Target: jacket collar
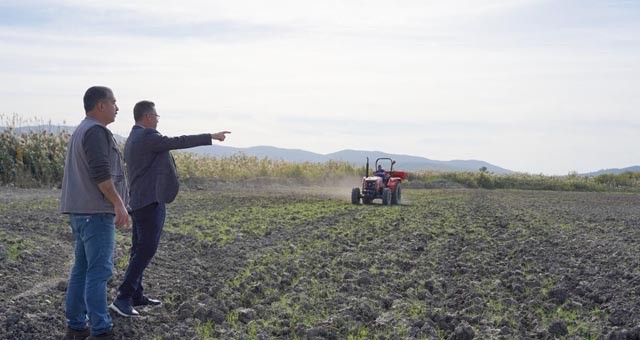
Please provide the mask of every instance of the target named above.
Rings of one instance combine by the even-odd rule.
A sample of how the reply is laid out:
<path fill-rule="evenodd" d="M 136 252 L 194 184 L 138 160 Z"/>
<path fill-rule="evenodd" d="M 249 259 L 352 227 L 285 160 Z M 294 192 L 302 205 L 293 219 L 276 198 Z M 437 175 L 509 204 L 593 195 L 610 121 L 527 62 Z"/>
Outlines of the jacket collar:
<path fill-rule="evenodd" d="M 91 121 L 95 122 L 103 126 L 105 126 L 104 124 L 97 119 L 93 117 L 87 116 L 86 115 L 84 120 Z"/>
<path fill-rule="evenodd" d="M 141 130 L 145 130 L 158 131 L 152 128 L 147 128 L 143 126 L 139 125 L 135 125 L 132 127 L 132 131 Z"/>

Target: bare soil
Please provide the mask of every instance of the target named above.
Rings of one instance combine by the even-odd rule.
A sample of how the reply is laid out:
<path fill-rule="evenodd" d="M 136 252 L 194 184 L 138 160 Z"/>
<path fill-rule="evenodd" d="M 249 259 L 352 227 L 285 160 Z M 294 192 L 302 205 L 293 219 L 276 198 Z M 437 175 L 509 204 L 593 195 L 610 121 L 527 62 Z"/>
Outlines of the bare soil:
<path fill-rule="evenodd" d="M 202 186 L 183 191 L 170 206 L 160 249 L 145 275 L 145 292 L 164 301 L 163 306 L 141 310 L 142 316 L 131 320 L 113 315 L 116 339 L 475 339 L 640 339 L 640 258 L 640 195 L 630 194 L 465 190 L 405 190 L 406 204 L 392 207 L 350 205 L 346 194 L 310 188 L 294 192 L 256 186 L 237 191 Z M 66 216 L 57 213 L 59 190 L 29 190 L 0 187 L 0 339 L 60 339 L 65 330 L 64 303 L 66 280 L 73 258 L 73 241 Z M 125 268 L 131 235 L 129 230 L 118 230 L 114 274 L 109 284 L 109 299 L 113 299 Z"/>

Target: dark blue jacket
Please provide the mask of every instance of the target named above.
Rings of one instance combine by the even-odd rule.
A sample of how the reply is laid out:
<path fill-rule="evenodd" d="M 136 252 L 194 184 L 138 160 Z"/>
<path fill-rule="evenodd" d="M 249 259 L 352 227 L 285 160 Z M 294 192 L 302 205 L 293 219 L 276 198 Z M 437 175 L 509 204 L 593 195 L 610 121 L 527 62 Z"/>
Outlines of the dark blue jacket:
<path fill-rule="evenodd" d="M 135 125 L 132 129 L 125 145 L 124 154 L 130 191 L 129 204 L 130 211 L 134 211 L 155 202 L 164 203 L 172 202 L 177 195 L 179 187 L 179 179 L 173 158 L 169 151 L 172 150 L 189 148 L 201 145 L 212 145 L 211 134 L 205 134 L 174 137 L 167 137 L 162 135 L 155 129 Z"/>
<path fill-rule="evenodd" d="M 386 174 L 386 171 L 383 169 L 379 170 L 377 170 L 374 172 L 374 176 L 376 176 L 380 177 L 384 179 Z"/>

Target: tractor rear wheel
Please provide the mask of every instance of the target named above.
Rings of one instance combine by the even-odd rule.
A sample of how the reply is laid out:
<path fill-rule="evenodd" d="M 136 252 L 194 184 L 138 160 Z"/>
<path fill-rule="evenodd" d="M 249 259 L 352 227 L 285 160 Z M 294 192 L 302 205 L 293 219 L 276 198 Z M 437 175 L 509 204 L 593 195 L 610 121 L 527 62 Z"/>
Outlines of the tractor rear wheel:
<path fill-rule="evenodd" d="M 396 205 L 401 204 L 401 187 L 400 183 L 398 183 L 395 188 L 391 196 L 391 204 Z"/>
<path fill-rule="evenodd" d="M 351 198 L 352 204 L 357 205 L 361 204 L 360 203 L 360 188 L 356 188 L 358 187 L 352 189 Z"/>
<path fill-rule="evenodd" d="M 389 188 L 384 188 L 382 192 L 382 204 L 385 205 L 390 206 L 391 204 L 391 192 Z"/>

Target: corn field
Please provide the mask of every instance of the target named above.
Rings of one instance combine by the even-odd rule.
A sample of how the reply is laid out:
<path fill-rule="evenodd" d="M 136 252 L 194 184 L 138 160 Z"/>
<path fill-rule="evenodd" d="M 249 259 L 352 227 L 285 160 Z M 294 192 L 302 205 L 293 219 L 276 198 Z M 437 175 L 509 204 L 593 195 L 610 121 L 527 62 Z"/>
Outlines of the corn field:
<path fill-rule="evenodd" d="M 360 184 L 357 178 L 364 173 L 364 167 L 359 167 L 347 162 L 337 161 L 330 161 L 323 163 L 295 163 L 256 157 L 240 153 L 221 158 L 202 156 L 187 152 L 173 152 L 179 174 L 181 179 L 215 179 L 229 181 L 242 181 L 260 178 L 294 180 L 300 184 L 335 183 L 336 179 L 355 180 L 351 183 L 354 187 Z M 71 134 L 63 129 L 56 133 L 51 132 L 52 124 L 39 124 L 39 131 L 25 131 L 16 127 L 26 124 L 16 115 L 10 117 L 0 114 L 0 184 L 28 187 L 59 186 L 62 180 L 67 144 Z M 571 174 L 567 176 L 553 176 L 522 174 L 494 174 L 486 171 L 470 172 L 441 172 L 424 170 L 411 172 L 408 178 L 409 185 L 416 187 L 428 187 L 433 183 L 453 183 L 468 188 L 545 190 L 568 191 L 623 191 L 636 192 L 640 191 L 640 172 L 629 172 L 615 175 L 611 174 L 588 177 Z"/>
<path fill-rule="evenodd" d="M 17 120 L 15 115 L 10 125 L 2 129 L 0 133 L 0 183 L 5 184 L 13 184 L 23 187 L 58 185 L 62 180 L 67 143 L 70 137 L 69 133 L 65 131 L 55 134 L 46 130 L 23 132 L 17 133 L 13 125 Z M 4 116 L 0 116 L 0 123 L 7 120 Z"/>
<path fill-rule="evenodd" d="M 237 153 L 229 157 L 221 158 L 201 156 L 192 153 L 180 152 L 173 152 L 174 157 L 181 179 L 206 178 L 214 178 L 234 181 L 261 178 L 293 179 L 301 183 L 317 183 L 329 181 L 346 176 L 355 176 L 360 175 L 364 172 L 363 168 L 354 166 L 347 162 L 329 161 L 325 163 L 313 163 L 309 162 L 295 163 L 274 160 L 247 155 L 243 153 Z"/>
<path fill-rule="evenodd" d="M 233 181 L 260 178 L 294 179 L 302 183 L 321 182 L 325 179 L 335 178 L 337 176 L 354 175 L 364 172 L 348 163 L 332 161 L 323 164 L 315 163 L 290 163 L 282 161 L 276 161 L 265 158 L 261 159 L 241 153 L 226 158 L 206 157 L 184 152 L 173 152 L 181 179 L 210 178 Z M 69 133 L 65 131 L 55 134 L 45 131 L 37 132 L 33 131 L 16 134 L 14 128 L 6 128 L 0 134 L 0 175 L 1 183 L 5 185 L 12 184 L 22 187 L 31 187 L 59 185 L 62 180 L 67 143 L 70 137 Z"/>
<path fill-rule="evenodd" d="M 9 117 L 0 114 L 0 127 L 4 126 L 0 133 L 0 183 L 4 185 L 16 185 L 22 187 L 59 186 L 62 180 L 67 144 L 71 133 L 63 130 L 57 133 L 48 132 L 44 127 L 39 131 L 19 132 L 18 126 L 26 124 L 16 115 Z M 346 162 L 330 161 L 326 163 L 292 163 L 251 156 L 241 153 L 228 157 L 221 158 L 201 156 L 186 152 L 173 152 L 179 174 L 181 179 L 209 178 L 231 181 L 246 180 L 258 178 L 293 179 L 301 183 L 316 183 L 351 175 L 360 175 L 365 171 Z M 43 125 L 28 121 L 32 125 Z"/>

